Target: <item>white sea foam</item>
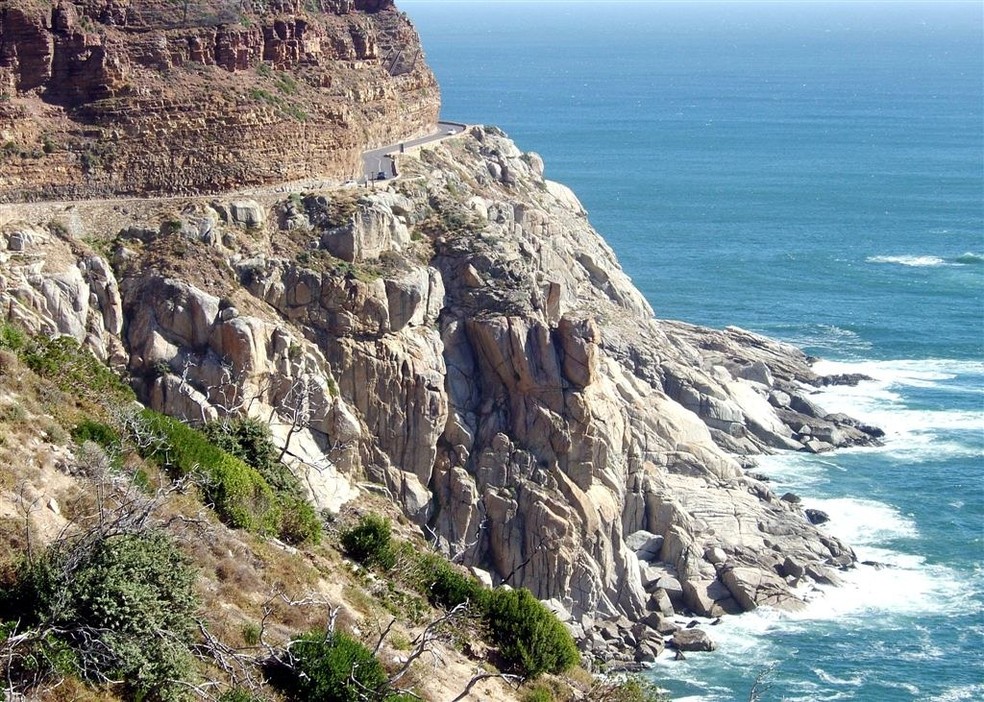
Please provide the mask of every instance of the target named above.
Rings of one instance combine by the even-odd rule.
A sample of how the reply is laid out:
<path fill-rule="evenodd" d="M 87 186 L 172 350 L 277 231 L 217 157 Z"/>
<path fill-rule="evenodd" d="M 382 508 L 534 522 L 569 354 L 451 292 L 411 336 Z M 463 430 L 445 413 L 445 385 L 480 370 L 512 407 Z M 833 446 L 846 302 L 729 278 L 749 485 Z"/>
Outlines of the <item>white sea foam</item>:
<path fill-rule="evenodd" d="M 877 501 L 859 498 L 845 498 L 814 499 L 804 498 L 804 504 L 809 507 L 819 509 L 828 514 L 836 525 L 836 535 L 855 547 L 873 545 L 900 538 L 915 538 L 918 534 L 917 526 L 912 519 L 902 514 L 894 507 Z"/>
<path fill-rule="evenodd" d="M 984 255 L 972 252 L 966 252 L 951 259 L 946 259 L 936 256 L 927 255 L 919 256 L 905 255 L 893 256 L 887 255 L 871 256 L 866 259 L 867 263 L 893 264 L 911 267 L 928 267 L 974 265 L 984 263 Z"/>
<path fill-rule="evenodd" d="M 813 369 L 822 375 L 861 373 L 874 379 L 854 386 L 830 386 L 817 393 L 814 399 L 828 411 L 845 413 L 881 427 L 886 431 L 886 442 L 881 451 L 898 454 L 899 459 L 909 463 L 946 456 L 971 456 L 981 454 L 981 438 L 984 434 L 984 411 L 961 409 L 909 409 L 904 402 L 905 387 L 924 388 L 945 387 L 948 393 L 954 388 L 950 381 L 958 380 L 961 391 L 984 394 L 984 362 L 964 360 L 928 359 L 916 361 L 876 361 L 853 363 L 819 361 Z M 965 434 L 970 441 L 961 441 L 940 437 L 943 432 Z"/>
<path fill-rule="evenodd" d="M 929 381 L 947 379 L 960 375 L 984 375 L 984 362 L 973 360 L 949 359 L 914 359 L 912 360 L 881 360 L 846 362 L 823 360 L 816 363 L 813 368 L 818 374 L 863 373 L 883 382 L 891 382 L 906 384 L 921 380 Z"/>
<path fill-rule="evenodd" d="M 835 453 L 830 455 L 782 454 L 760 458 L 757 470 L 771 477 L 776 492 L 791 490 L 802 496 L 804 506 L 824 510 L 832 520 L 822 528 L 854 548 L 860 562 L 874 562 L 838 574 L 840 586 L 805 586 L 799 591 L 808 604 L 801 612 L 789 613 L 762 608 L 706 629 L 719 645 L 714 664 L 723 677 L 731 673 L 747 679 L 747 661 L 788 661 L 798 652 L 779 648 L 772 633 L 780 631 L 798 636 L 824 629 L 847 631 L 855 627 L 897 627 L 901 621 L 910 634 L 909 645 L 897 650 L 893 633 L 886 638 L 884 651 L 876 639 L 870 645 L 880 660 L 935 661 L 948 655 L 933 632 L 912 623 L 927 616 L 967 617 L 968 607 L 981 600 L 976 580 L 984 581 L 984 572 L 968 575 L 889 545 L 920 538 L 919 526 L 913 518 L 890 504 L 863 497 L 815 497 L 834 492 L 830 488 L 847 469 Z M 855 387 L 835 386 L 823 389 L 815 399 L 827 411 L 846 413 L 887 430 L 885 446 L 845 450 L 854 453 L 872 452 L 902 466 L 947 456 L 983 454 L 984 412 L 952 409 L 916 410 L 907 405 L 912 389 L 984 385 L 984 362 L 936 359 L 916 361 L 885 361 L 850 364 L 821 361 L 814 370 L 821 374 L 863 373 L 875 379 Z M 813 668 L 815 678 L 784 683 L 783 700 L 855 699 L 869 682 L 859 669 L 835 672 L 818 660 Z M 980 686 L 951 689 L 946 700 L 984 699 Z M 705 686 L 694 685 L 695 702 L 717 702 L 735 697 L 720 697 Z M 899 698 L 918 697 L 919 687 L 899 684 Z M 677 663 L 668 663 L 666 672 L 679 680 Z"/>
<path fill-rule="evenodd" d="M 920 536 L 916 522 L 893 506 L 875 500 L 850 497 L 816 498 L 803 496 L 803 507 L 824 510 L 832 519 L 824 529 L 853 547 L 860 562 L 872 562 L 879 565 L 859 565 L 854 569 L 837 574 L 843 583 L 839 586 L 814 588 L 800 592 L 809 603 L 802 612 L 780 615 L 764 609 L 756 610 L 755 617 L 743 618 L 743 635 L 758 636 L 781 622 L 785 626 L 796 620 L 804 621 L 851 619 L 872 614 L 945 614 L 966 612 L 969 583 L 953 570 L 941 565 L 927 564 L 923 556 L 884 548 L 884 544 Z M 776 490 L 798 489 L 809 484 L 820 486 L 828 481 L 832 463 L 806 456 L 787 455 L 765 458 L 758 467 L 776 482 Z"/>
<path fill-rule="evenodd" d="M 856 568 L 837 574 L 842 582 L 840 586 L 819 588 L 809 595 L 806 609 L 788 616 L 792 618 L 810 621 L 868 619 L 872 614 L 922 616 L 956 614 L 967 612 L 967 584 L 956 572 L 945 566 L 927 564 L 923 557 L 869 545 L 856 545 L 855 550 L 860 562 L 872 562 L 879 565 L 859 564 Z M 918 655 L 931 657 L 928 640 Z M 872 531 L 886 533 L 890 531 L 876 528 Z"/>
<path fill-rule="evenodd" d="M 903 690 L 914 697 L 920 695 L 920 688 L 917 686 L 910 683 L 902 682 L 894 682 L 885 680 L 880 683 L 886 687 Z"/>
<path fill-rule="evenodd" d="M 887 658 L 897 657 L 909 661 L 925 661 L 940 660 L 946 657 L 946 651 L 936 643 L 936 633 L 925 626 L 915 625 L 909 629 L 910 636 L 918 642 L 918 647 L 907 647 L 901 651 L 897 646 L 897 642 L 878 641 L 876 645 L 879 651 Z"/>
<path fill-rule="evenodd" d="M 767 671 L 771 666 L 779 664 L 780 658 L 798 654 L 794 647 L 778 651 L 768 635 L 778 623 L 781 616 L 778 612 L 764 609 L 744 614 L 740 617 L 726 617 L 714 626 L 709 619 L 697 618 L 719 647 L 714 653 L 688 653 L 685 661 L 674 660 L 673 652 L 666 650 L 654 664 L 654 681 L 670 678 L 686 683 L 688 695 L 674 700 L 689 700 L 693 702 L 732 702 L 735 698 L 735 685 L 744 685 L 738 681 L 746 677 L 750 669 L 754 673 Z M 727 687 L 714 684 L 708 678 L 708 666 L 717 670 L 720 675 L 710 677 L 729 681 Z M 790 622 L 785 622 L 783 628 L 790 628 Z M 794 628 L 798 623 L 791 623 Z"/>
<path fill-rule="evenodd" d="M 794 454 L 785 454 L 769 455 L 758 457 L 755 472 L 765 474 L 777 485 L 773 486 L 781 492 L 787 489 L 794 489 L 799 491 L 823 485 L 830 482 L 830 472 L 843 470 L 837 463 L 807 454 L 798 453 Z"/>
<path fill-rule="evenodd" d="M 841 700 L 854 699 L 854 694 L 849 692 L 836 692 L 824 691 L 822 699 L 826 702 L 830 701 Z M 810 694 L 802 696 L 791 696 L 785 693 L 782 698 L 786 702 L 816 702 L 818 698 L 816 694 Z"/>
<path fill-rule="evenodd" d="M 846 678 L 839 678 L 827 672 L 820 668 L 811 668 L 820 680 L 828 684 L 843 686 L 849 686 L 856 687 L 861 685 L 865 679 L 859 675 Z"/>
<path fill-rule="evenodd" d="M 804 330 L 797 327 L 794 331 L 794 336 L 786 340 L 798 347 L 806 347 L 822 351 L 827 350 L 842 353 L 852 353 L 860 356 L 872 348 L 872 343 L 868 340 L 861 337 L 857 332 L 834 325 L 822 324 L 815 324 Z"/>
<path fill-rule="evenodd" d="M 966 252 L 955 259 L 955 263 L 966 265 L 975 265 L 984 263 L 984 255 L 972 252 Z"/>
<path fill-rule="evenodd" d="M 974 684 L 955 687 L 947 690 L 936 698 L 937 702 L 956 702 L 964 700 L 971 700 L 975 701 L 984 699 L 984 684 Z"/>
<path fill-rule="evenodd" d="M 869 257 L 865 260 L 870 263 L 886 263 L 914 267 L 931 267 L 940 266 L 946 264 L 945 260 L 939 257 L 926 255 L 922 256 L 901 255 L 899 256 L 882 255 Z"/>

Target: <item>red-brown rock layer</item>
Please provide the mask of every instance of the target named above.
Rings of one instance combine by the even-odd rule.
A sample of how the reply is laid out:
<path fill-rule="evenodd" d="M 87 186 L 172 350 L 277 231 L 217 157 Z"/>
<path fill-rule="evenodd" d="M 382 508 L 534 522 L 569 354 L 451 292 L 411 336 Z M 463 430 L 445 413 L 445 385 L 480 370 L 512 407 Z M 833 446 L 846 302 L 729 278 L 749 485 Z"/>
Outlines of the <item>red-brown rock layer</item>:
<path fill-rule="evenodd" d="M 227 0 L 189 0 L 179 3 L 156 0 L 86 0 L 74 4 L 58 0 L 51 6 L 26 0 L 4 0 L 0 2 L 0 201 L 46 198 L 211 192 L 305 178 L 348 178 L 357 172 L 361 150 L 423 132 L 435 125 L 439 108 L 439 88 L 424 60 L 415 29 L 390 0 L 284 0 L 267 3 L 261 12 Z"/>

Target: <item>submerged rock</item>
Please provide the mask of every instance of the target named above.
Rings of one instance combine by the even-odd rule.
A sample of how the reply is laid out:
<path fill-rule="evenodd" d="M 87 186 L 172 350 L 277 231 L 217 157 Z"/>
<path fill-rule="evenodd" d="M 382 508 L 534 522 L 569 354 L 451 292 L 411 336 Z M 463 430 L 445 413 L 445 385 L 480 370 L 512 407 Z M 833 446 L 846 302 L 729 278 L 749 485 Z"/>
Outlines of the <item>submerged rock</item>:
<path fill-rule="evenodd" d="M 706 632 L 698 628 L 681 629 L 672 635 L 669 646 L 680 651 L 711 651 L 716 650 L 717 646 L 711 639 Z"/>
<path fill-rule="evenodd" d="M 809 509 L 805 509 L 805 514 L 810 523 L 816 525 L 823 524 L 829 522 L 830 518 L 828 514 L 821 510 L 807 508 Z"/>

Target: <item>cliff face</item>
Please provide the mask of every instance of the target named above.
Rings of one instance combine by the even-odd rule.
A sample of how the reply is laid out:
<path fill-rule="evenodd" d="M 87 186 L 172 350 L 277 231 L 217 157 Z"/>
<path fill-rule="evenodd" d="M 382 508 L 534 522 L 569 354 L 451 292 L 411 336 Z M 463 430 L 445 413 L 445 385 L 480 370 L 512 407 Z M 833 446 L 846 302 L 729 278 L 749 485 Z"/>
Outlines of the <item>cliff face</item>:
<path fill-rule="evenodd" d="M 497 130 L 474 128 L 436 148 L 401 158 L 402 179 L 374 191 L 353 188 L 260 201 L 196 200 L 105 205 L 80 203 L 54 217 L 42 206 L 6 207 L 0 223 L 7 250 L 0 255 L 0 304 L 9 316 L 38 331 L 68 333 L 131 374 L 140 395 L 157 409 L 196 421 L 236 411 L 269 419 L 319 507 L 337 508 L 373 483 L 461 561 L 487 569 L 495 579 L 562 602 L 582 627 L 598 615 L 622 615 L 654 624 L 677 609 L 713 616 L 763 605 L 797 608 L 805 586 L 836 581 L 835 570 L 853 564 L 852 550 L 812 526 L 793 498 L 779 499 L 735 458 L 782 448 L 816 451 L 873 441 L 878 431 L 825 413 L 807 398 L 817 379 L 800 351 L 737 329 L 718 331 L 658 320 L 589 223 L 579 202 L 566 187 L 543 179 L 540 157 L 520 151 Z M 108 261 L 81 241 L 102 242 Z"/>
<path fill-rule="evenodd" d="M 398 140 L 432 129 L 437 119 L 440 93 L 423 57 L 415 30 L 390 0 L 289 0 L 256 4 L 209 0 L 139 0 L 38 3 L 31 0 L 0 1 L 0 201 L 136 194 L 212 192 L 312 177 L 343 179 L 356 175 L 362 149 Z"/>

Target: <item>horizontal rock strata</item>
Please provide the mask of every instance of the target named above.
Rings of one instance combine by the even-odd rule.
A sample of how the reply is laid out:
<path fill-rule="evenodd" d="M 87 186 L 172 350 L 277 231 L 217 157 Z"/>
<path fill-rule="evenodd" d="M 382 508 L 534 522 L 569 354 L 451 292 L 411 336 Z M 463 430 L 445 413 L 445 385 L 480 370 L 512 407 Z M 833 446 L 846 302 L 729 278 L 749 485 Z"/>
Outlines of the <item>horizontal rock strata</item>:
<path fill-rule="evenodd" d="M 321 0 L 315 3 L 292 0 L 255 4 L 210 0 L 178 3 L 150 0 L 38 4 L 27 0 L 0 1 L 0 201 L 98 197 L 119 194 L 214 192 L 312 177 L 346 179 L 359 172 L 361 150 L 434 129 L 439 108 L 438 88 L 423 58 L 416 31 L 390 0 Z"/>

